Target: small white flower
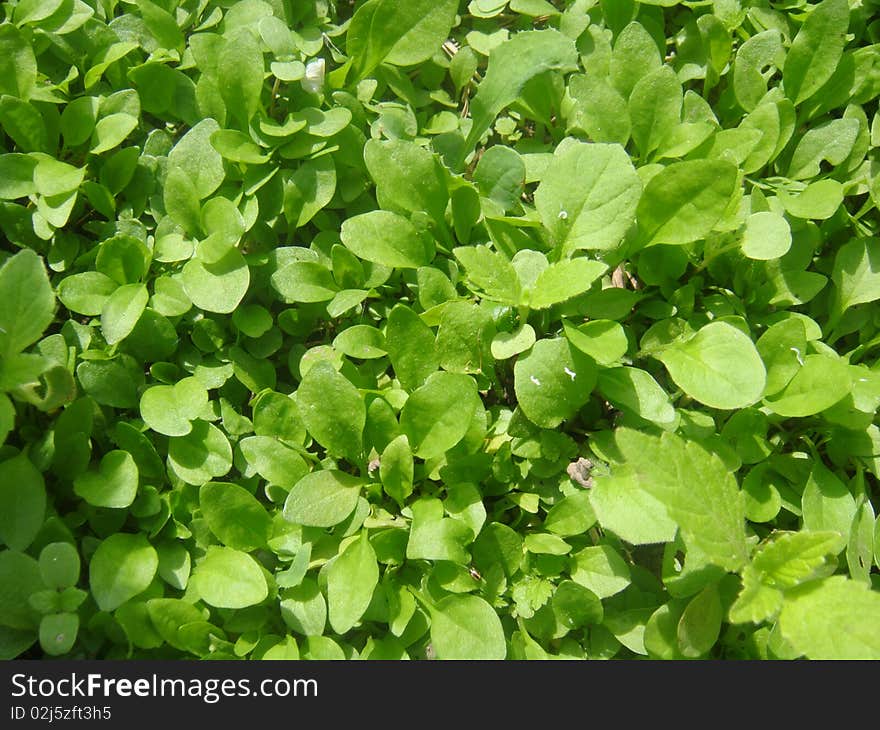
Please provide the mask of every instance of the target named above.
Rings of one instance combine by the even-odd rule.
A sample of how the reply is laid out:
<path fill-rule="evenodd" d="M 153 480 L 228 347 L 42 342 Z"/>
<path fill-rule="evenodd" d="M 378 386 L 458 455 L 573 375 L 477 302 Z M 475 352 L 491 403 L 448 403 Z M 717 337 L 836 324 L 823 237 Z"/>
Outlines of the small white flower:
<path fill-rule="evenodd" d="M 301 85 L 304 90 L 311 93 L 316 94 L 320 93 L 324 85 L 325 73 L 325 60 L 322 58 L 315 58 L 309 62 L 306 66 L 304 78 L 301 81 Z"/>

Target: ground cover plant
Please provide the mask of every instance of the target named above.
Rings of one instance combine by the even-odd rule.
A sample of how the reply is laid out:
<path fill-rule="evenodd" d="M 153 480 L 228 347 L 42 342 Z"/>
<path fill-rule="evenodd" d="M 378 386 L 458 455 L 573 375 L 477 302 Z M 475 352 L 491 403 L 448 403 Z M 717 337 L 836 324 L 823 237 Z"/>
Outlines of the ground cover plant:
<path fill-rule="evenodd" d="M 0 656 L 116 658 L 623 659 L 880 658 L 880 523 L 877 518 L 880 291 L 880 4 L 875 0 L 407 0 L 23 0 L 1 3 L 0 61 Z"/>

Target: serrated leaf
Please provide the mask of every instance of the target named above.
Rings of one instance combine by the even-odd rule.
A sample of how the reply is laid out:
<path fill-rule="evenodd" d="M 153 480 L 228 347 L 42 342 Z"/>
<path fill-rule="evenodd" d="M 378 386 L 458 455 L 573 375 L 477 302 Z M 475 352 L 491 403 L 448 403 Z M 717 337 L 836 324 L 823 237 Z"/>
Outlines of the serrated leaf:
<path fill-rule="evenodd" d="M 736 481 L 719 458 L 692 441 L 686 441 L 673 433 L 665 433 L 657 437 L 622 428 L 616 431 L 615 440 L 636 485 L 663 505 L 669 518 L 678 524 L 686 545 L 693 545 L 712 562 L 728 570 L 736 570 L 746 561 L 747 550 L 743 509 Z M 680 489 L 682 484 L 690 485 L 687 490 Z"/>
<path fill-rule="evenodd" d="M 779 630 L 796 652 L 812 659 L 840 659 L 848 660 L 880 658 L 880 638 L 876 629 L 880 618 L 880 595 L 862 583 L 850 580 L 843 576 L 834 576 L 820 581 L 808 583 L 787 596 L 778 621 Z"/>

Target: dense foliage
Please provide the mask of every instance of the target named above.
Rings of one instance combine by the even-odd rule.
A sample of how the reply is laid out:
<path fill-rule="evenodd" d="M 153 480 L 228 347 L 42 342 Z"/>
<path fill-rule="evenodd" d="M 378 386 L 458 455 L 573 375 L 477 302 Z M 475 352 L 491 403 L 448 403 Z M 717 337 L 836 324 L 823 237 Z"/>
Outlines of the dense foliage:
<path fill-rule="evenodd" d="M 880 4 L 875 0 L 366 0 L 23 0 L 2 3 L 0 46 L 0 434 L 0 656 L 130 658 L 880 658 L 880 524 L 877 519 L 880 298 Z"/>

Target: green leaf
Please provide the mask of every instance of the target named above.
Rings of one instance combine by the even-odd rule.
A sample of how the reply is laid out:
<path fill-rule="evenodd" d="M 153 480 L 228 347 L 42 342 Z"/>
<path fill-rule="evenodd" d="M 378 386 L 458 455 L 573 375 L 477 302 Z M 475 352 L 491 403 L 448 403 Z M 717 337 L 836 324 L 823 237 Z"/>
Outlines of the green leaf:
<path fill-rule="evenodd" d="M 68 653 L 74 646 L 79 628 L 79 615 L 66 612 L 46 615 L 41 620 L 39 630 L 39 639 L 41 648 L 50 656 L 58 656 Z"/>
<path fill-rule="evenodd" d="M 777 196 L 787 213 L 794 217 L 803 219 L 824 220 L 831 218 L 842 204 L 844 196 L 844 191 L 841 183 L 836 180 L 822 179 L 811 183 L 795 194 L 781 189 L 777 191 Z"/>
<path fill-rule="evenodd" d="M 158 567 L 158 556 L 156 551 L 143 534 L 118 533 L 104 539 L 100 544 L 90 560 L 89 569 L 89 583 L 92 595 L 101 611 L 112 611 L 146 590 L 152 582 Z"/>
<path fill-rule="evenodd" d="M 108 344 L 115 344 L 123 340 L 131 334 L 144 311 L 149 300 L 149 295 L 146 285 L 139 283 L 133 283 L 118 287 L 106 300 L 101 312 L 101 330 Z"/>
<path fill-rule="evenodd" d="M 152 429 L 167 436 L 184 436 L 192 430 L 191 422 L 202 414 L 208 403 L 208 392 L 196 377 L 182 379 L 173 386 L 160 385 L 149 388 L 142 394 L 140 402 L 140 414 L 146 424 Z"/>
<path fill-rule="evenodd" d="M 128 507 L 133 503 L 137 494 L 139 474 L 135 461 L 127 451 L 113 450 L 104 455 L 97 470 L 90 470 L 78 476 L 74 481 L 74 492 L 92 506 L 117 509 Z"/>
<path fill-rule="evenodd" d="M 533 327 L 527 323 L 522 325 L 513 332 L 500 332 L 495 335 L 491 344 L 491 354 L 497 360 L 505 360 L 528 350 L 536 343 L 536 334 Z"/>
<path fill-rule="evenodd" d="M 188 484 L 200 486 L 214 478 L 221 477 L 228 473 L 232 465 L 232 450 L 227 438 L 221 430 L 212 424 L 200 420 L 193 422 L 191 430 L 185 435 L 171 437 L 168 448 L 168 464 L 171 471 Z"/>
<path fill-rule="evenodd" d="M 342 243 L 361 259 L 385 266 L 399 268 L 417 268 L 431 262 L 429 252 L 418 231 L 410 221 L 395 213 L 377 210 L 352 217 L 343 222 L 341 229 Z"/>
<path fill-rule="evenodd" d="M 776 394 L 788 384 L 801 367 L 802 354 L 806 349 L 807 344 L 805 324 L 801 319 L 793 317 L 777 323 L 768 328 L 758 340 L 756 346 L 767 368 L 767 380 L 764 396 Z"/>
<path fill-rule="evenodd" d="M 624 590 L 631 582 L 631 574 L 629 568 L 621 556 L 610 545 L 597 545 L 585 548 L 572 556 L 570 570 L 572 580 L 589 590 L 601 599 L 607 598 Z"/>
<path fill-rule="evenodd" d="M 284 214 L 289 222 L 296 227 L 303 227 L 331 202 L 337 188 L 337 171 L 332 156 L 326 155 L 316 159 L 304 161 L 296 170 L 284 188 Z"/>
<path fill-rule="evenodd" d="M 47 126 L 40 113 L 32 104 L 12 96 L 0 95 L 0 122 L 6 134 L 18 147 L 20 152 L 45 152 L 49 147 Z"/>
<path fill-rule="evenodd" d="M 653 377 L 645 371 L 638 368 L 618 367 L 599 370 L 597 388 L 610 402 L 623 409 L 629 410 L 644 419 L 661 425 L 670 424 L 675 421 L 675 411 L 666 393 Z"/>
<path fill-rule="evenodd" d="M 788 52 L 783 69 L 783 86 L 786 96 L 797 105 L 812 97 L 832 76 L 842 56 L 849 24 L 850 9 L 847 0 L 824 0 L 813 7 L 797 34 Z"/>
<path fill-rule="evenodd" d="M 321 527 L 331 527 L 344 521 L 355 510 L 363 483 L 362 480 L 340 471 L 332 470 L 319 470 L 306 475 L 296 483 L 287 496 L 283 510 L 284 519 L 299 525 Z"/>
<path fill-rule="evenodd" d="M 0 28 L 0 95 L 11 95 L 25 100 L 29 99 L 36 83 L 38 70 L 37 63 L 33 47 L 28 38 L 20 29 L 6 21 Z"/>
<path fill-rule="evenodd" d="M 233 247 L 222 258 L 210 264 L 204 263 L 195 258 L 184 265 L 182 276 L 182 282 L 186 294 L 195 306 L 205 311 L 226 314 L 234 312 L 247 292 L 250 281 L 250 271 L 241 253 Z"/>
<path fill-rule="evenodd" d="M 433 648 L 438 659 L 502 660 L 507 656 L 507 650 L 505 636 L 502 625 L 493 608 L 484 600 L 478 596 L 468 595 L 458 596 L 452 595 L 442 599 L 430 607 L 431 619 L 430 635 Z"/>
<path fill-rule="evenodd" d="M 820 581 L 810 582 L 788 595 L 779 618 L 778 627 L 785 640 L 790 643 L 794 650 L 810 659 L 826 659 L 849 660 L 880 658 L 880 641 L 876 629 L 880 616 L 880 596 L 862 583 L 850 580 L 843 576 L 833 576 Z"/>
<path fill-rule="evenodd" d="M 626 353 L 629 347 L 626 333 L 621 325 L 610 320 L 595 319 L 575 327 L 568 320 L 563 320 L 564 333 L 570 344 L 602 365 L 611 365 L 619 361 Z"/>
<path fill-rule="evenodd" d="M 826 162 L 833 166 L 840 165 L 848 158 L 859 135 L 860 125 L 857 119 L 836 119 L 808 130 L 801 138 L 792 156 L 788 173 L 788 177 L 794 180 L 810 179 L 819 175 L 822 163 Z"/>
<path fill-rule="evenodd" d="M 743 408 L 758 401 L 765 390 L 766 370 L 758 352 L 750 338 L 740 330 L 725 322 L 712 322 L 699 330 L 695 336 L 682 342 L 676 342 L 656 355 L 664 364 L 675 383 L 694 399 L 713 408 L 726 409 Z"/>
<path fill-rule="evenodd" d="M 207 482 L 199 490 L 199 506 L 210 529 L 222 544 L 228 547 L 248 552 L 265 546 L 271 533 L 271 518 L 259 501 L 245 488 L 236 484 L 224 482 Z"/>
<path fill-rule="evenodd" d="M 384 357 L 387 353 L 385 349 L 385 338 L 381 330 L 367 325 L 354 325 L 342 331 L 333 339 L 332 346 L 339 352 L 349 357 L 359 359 L 376 359 Z"/>
<path fill-rule="evenodd" d="M 792 241 L 791 229 L 785 218 L 776 213 L 768 211 L 752 213 L 747 220 L 742 242 L 742 251 L 748 258 L 758 260 L 770 260 L 780 258 L 789 251 Z"/>
<path fill-rule="evenodd" d="M 584 293 L 607 271 L 607 264 L 581 257 L 551 264 L 541 272 L 528 292 L 526 302 L 532 309 L 545 309 Z"/>
<path fill-rule="evenodd" d="M 846 396 L 852 388 L 851 373 L 845 362 L 838 358 L 822 354 L 812 354 L 803 357 L 803 364 L 784 388 L 773 396 L 764 399 L 764 403 L 772 412 L 785 417 L 804 417 L 818 413 L 832 406 Z"/>
<path fill-rule="evenodd" d="M 285 488 L 290 488 L 308 471 L 308 467 L 303 459 L 296 450 L 289 448 L 279 441 L 273 438 L 258 435 L 244 438 L 239 442 L 239 448 L 250 466 L 261 476 L 271 484 L 278 485 Z"/>
<path fill-rule="evenodd" d="M 406 215 L 424 211 L 436 220 L 442 222 L 449 197 L 443 168 L 436 156 L 423 147 L 413 142 L 402 140 L 381 141 L 372 139 L 364 147 L 364 160 L 370 175 L 376 183 L 376 197 L 382 209 Z"/>
<path fill-rule="evenodd" d="M 176 543 L 160 543 L 157 547 L 159 558 L 158 574 L 169 585 L 180 590 L 185 590 L 190 576 L 191 568 L 191 559 L 190 554 L 184 545 Z"/>
<path fill-rule="evenodd" d="M 246 135 L 235 130 L 218 130 L 210 135 L 210 144 L 227 160 L 248 164 L 259 165 L 269 161 L 270 156 L 263 153 L 262 149 Z"/>
<path fill-rule="evenodd" d="M 501 145 L 495 145 L 486 150 L 481 156 L 473 173 L 473 178 L 481 195 L 495 202 L 505 211 L 515 208 L 520 201 L 526 177 L 526 166 L 521 156 L 512 148 Z"/>
<path fill-rule="evenodd" d="M 506 257 L 499 253 L 491 250 L 486 246 L 469 246 L 453 248 L 453 254 L 464 267 L 469 283 L 484 298 L 503 303 L 517 305 L 520 301 L 521 296 L 519 279 L 516 271 Z"/>
<path fill-rule="evenodd" d="M 412 516 L 412 524 L 406 548 L 406 559 L 411 560 L 425 560 L 448 561 L 460 564 L 467 564 L 470 559 L 465 547 L 473 538 L 473 532 L 468 526 L 459 520 L 444 516 L 444 505 L 439 499 L 423 497 L 411 504 Z"/>
<path fill-rule="evenodd" d="M 646 186 L 637 208 L 637 218 L 645 245 L 662 244 L 685 244 L 702 239 L 712 230 L 721 218 L 734 195 L 739 182 L 738 169 L 729 162 L 718 160 L 691 160 L 671 164 L 654 176 Z"/>
<path fill-rule="evenodd" d="M 198 199 L 205 199 L 218 188 L 225 178 L 222 156 L 211 146 L 210 137 L 221 128 L 216 120 L 207 117 L 191 128 L 177 143 L 168 155 L 168 164 L 169 170 L 176 168 L 183 172 L 192 183 Z"/>
<path fill-rule="evenodd" d="M 688 658 L 698 658 L 708 653 L 716 643 L 720 634 L 724 614 L 718 587 L 714 584 L 706 587 L 699 593 L 693 597 L 685 608 L 678 623 L 677 630 L 678 643 L 681 653 Z"/>
<path fill-rule="evenodd" d="M 489 58 L 489 65 L 484 78 L 471 104 L 473 123 L 463 146 L 463 156 L 471 151 L 498 114 L 506 107 L 516 101 L 528 81 L 544 72 L 552 70 L 570 71 L 576 69 L 577 53 L 573 42 L 555 29 L 519 32 L 492 51 Z"/>
<path fill-rule="evenodd" d="M 45 589 L 37 560 L 25 553 L 13 550 L 1 550 L 0 555 L 0 611 L 0 626 L 11 629 L 33 631 L 37 624 L 28 600 L 34 593 Z"/>
<path fill-rule="evenodd" d="M 366 408 L 362 397 L 355 386 L 329 363 L 323 360 L 315 364 L 306 374 L 297 391 L 297 402 L 301 417 L 312 437 L 332 454 L 347 457 L 356 462 L 363 448 L 363 431 L 366 420 Z"/>
<path fill-rule="evenodd" d="M 78 552 L 74 546 L 66 542 L 55 542 L 47 545 L 40 551 L 39 560 L 40 573 L 45 584 L 48 588 L 63 589 L 75 585 L 79 579 L 81 566 Z"/>
<path fill-rule="evenodd" d="M 182 49 L 184 45 L 184 37 L 175 20 L 174 16 L 161 7 L 148 0 L 137 0 L 137 6 L 148 30 L 162 47 L 169 50 Z"/>
<path fill-rule="evenodd" d="M 615 433 L 615 440 L 633 483 L 663 505 L 669 518 L 678 524 L 686 545 L 696 548 L 712 562 L 728 570 L 735 570 L 746 561 L 747 550 L 743 509 L 736 481 L 719 458 L 695 442 L 687 441 L 671 433 L 665 433 L 658 438 L 621 427 Z M 680 484 L 689 484 L 688 490 L 681 490 Z M 603 513 L 597 511 L 600 521 Z"/>
<path fill-rule="evenodd" d="M 590 590 L 573 581 L 563 581 L 558 584 L 552 598 L 552 607 L 558 622 L 568 629 L 573 630 L 585 625 L 596 625 L 602 622 L 604 614 L 604 610 L 600 599 Z"/>
<path fill-rule="evenodd" d="M 875 301 L 880 298 L 880 250 L 877 239 L 856 239 L 848 242 L 839 247 L 835 256 L 832 277 L 835 286 L 834 315 L 838 317 L 851 307 L 856 305 Z"/>
<path fill-rule="evenodd" d="M 45 483 L 42 475 L 24 453 L 0 462 L 0 541 L 13 550 L 24 551 L 31 545 L 42 527 L 46 515 L 47 497 Z"/>
<path fill-rule="evenodd" d="M 514 388 L 519 406 L 531 421 L 544 428 L 555 428 L 563 421 L 571 418 L 589 399 L 597 378 L 596 367 L 592 360 L 570 347 L 565 339 L 558 338 L 551 340 L 539 340 L 527 355 L 518 359 L 514 367 Z"/>
<path fill-rule="evenodd" d="M 629 114 L 632 120 L 631 134 L 642 158 L 646 158 L 660 147 L 681 122 L 681 115 L 683 99 L 683 90 L 676 74 L 668 65 L 662 67 L 639 79 L 633 88 L 629 101 Z"/>
<path fill-rule="evenodd" d="M 297 302 L 310 303 L 330 301 L 338 292 L 338 287 L 330 270 L 321 263 L 314 261 L 293 261 L 274 272 L 271 277 L 271 283 L 274 290 L 287 302 Z"/>
<path fill-rule="evenodd" d="M 610 61 L 610 79 L 614 86 L 625 98 L 629 98 L 634 88 L 639 81 L 661 67 L 662 61 L 657 43 L 643 24 L 634 21 L 627 24 L 617 35 Z"/>
<path fill-rule="evenodd" d="M 30 156 L 18 153 L 7 153 L 0 155 L 0 200 L 13 200 L 31 195 L 36 193 L 36 186 L 33 180 L 34 171 L 38 162 Z"/>
<path fill-rule="evenodd" d="M 579 249 L 594 250 L 610 249 L 618 245 L 635 219 L 636 210 L 642 190 L 642 183 L 623 147 L 615 144 L 576 144 L 555 155 L 545 172 L 535 193 L 535 204 L 542 221 L 555 243 L 566 256 Z M 572 185 L 572 180 L 578 180 L 577 185 Z"/>
<path fill-rule="evenodd" d="M 434 334 L 431 330 L 414 311 L 402 304 L 396 304 L 389 314 L 386 325 L 385 348 L 397 378 L 406 390 L 413 390 L 423 385 L 426 379 L 438 369 L 439 364 L 435 346 Z"/>
<path fill-rule="evenodd" d="M 467 375 L 445 372 L 436 372 L 428 377 L 424 385 L 415 390 L 409 397 L 403 407 L 400 418 L 401 429 L 407 437 L 415 455 L 423 459 L 432 459 L 440 456 L 460 442 L 468 432 L 474 414 L 482 407 L 474 380 Z"/>
<path fill-rule="evenodd" d="M 261 106 L 261 94 L 265 72 L 264 61 L 261 46 L 251 32 L 240 32 L 228 37 L 220 49 L 217 61 L 217 72 L 223 82 L 220 86 L 220 93 L 231 115 L 238 120 L 240 127 L 246 128 L 248 122 Z"/>
<path fill-rule="evenodd" d="M 205 557 L 196 566 L 191 579 L 191 585 L 204 602 L 217 608 L 240 609 L 261 603 L 268 595 L 268 586 L 262 570 L 258 562 L 248 554 L 228 547 L 209 546 Z"/>
<path fill-rule="evenodd" d="M 294 631 L 304 636 L 312 637 L 319 636 L 324 632 L 327 619 L 327 607 L 324 597 L 315 581 L 305 578 L 301 584 L 284 592 L 284 597 L 280 604 L 282 617 L 286 625 Z"/>
<path fill-rule="evenodd" d="M 730 609 L 730 619 L 735 623 L 758 623 L 776 618 L 783 604 L 785 591 L 807 582 L 827 576 L 836 566 L 835 554 L 841 549 L 841 536 L 834 532 L 791 532 L 775 531 L 758 549 L 743 573 L 743 588 Z"/>
<path fill-rule="evenodd" d="M 610 475 L 598 477 L 589 493 L 590 503 L 598 521 L 603 527 L 630 543 L 635 545 L 670 542 L 676 537 L 677 524 L 670 516 L 663 502 L 642 487 L 638 473 L 624 464 L 614 468 Z"/>
<path fill-rule="evenodd" d="M 391 0 L 370 0 L 358 8 L 351 20 L 351 24 L 347 36 L 347 53 L 354 58 L 358 81 L 367 76 L 378 66 L 384 62 L 401 66 L 411 66 L 425 61 L 435 53 L 446 38 L 455 21 L 457 6 L 456 0 L 441 0 L 437 2 L 418 0 L 402 5 Z"/>
<path fill-rule="evenodd" d="M 327 589 L 328 617 L 331 627 L 339 634 L 345 634 L 360 620 L 369 606 L 379 579 L 379 570 L 375 552 L 365 530 L 356 539 L 348 543 L 343 551 L 329 564 L 326 575 Z"/>
<path fill-rule="evenodd" d="M 414 467 L 411 449 L 406 435 L 401 434 L 390 442 L 383 451 L 380 458 L 380 476 L 384 491 L 402 506 L 413 490 Z"/>
<path fill-rule="evenodd" d="M 803 521 L 804 529 L 812 531 L 836 531 L 841 537 L 839 548 L 843 549 L 850 534 L 850 530 L 857 511 L 856 502 L 846 485 L 818 459 L 816 459 L 803 491 L 802 500 Z"/>
<path fill-rule="evenodd" d="M 92 134 L 90 154 L 102 154 L 120 145 L 138 126 L 138 118 L 130 114 L 124 113 L 115 113 L 102 118 L 97 123 Z"/>
<path fill-rule="evenodd" d="M 617 143 L 624 146 L 630 138 L 631 124 L 626 100 L 606 79 L 594 74 L 577 74 L 570 77 L 568 88 L 568 93 L 572 101 L 572 107 L 567 116 L 569 132 L 582 132 L 598 143 Z"/>
<path fill-rule="evenodd" d="M 34 251 L 24 250 L 5 260 L 0 271 L 0 353 L 5 359 L 20 352 L 40 338 L 54 318 L 55 300 L 42 259 Z"/>

